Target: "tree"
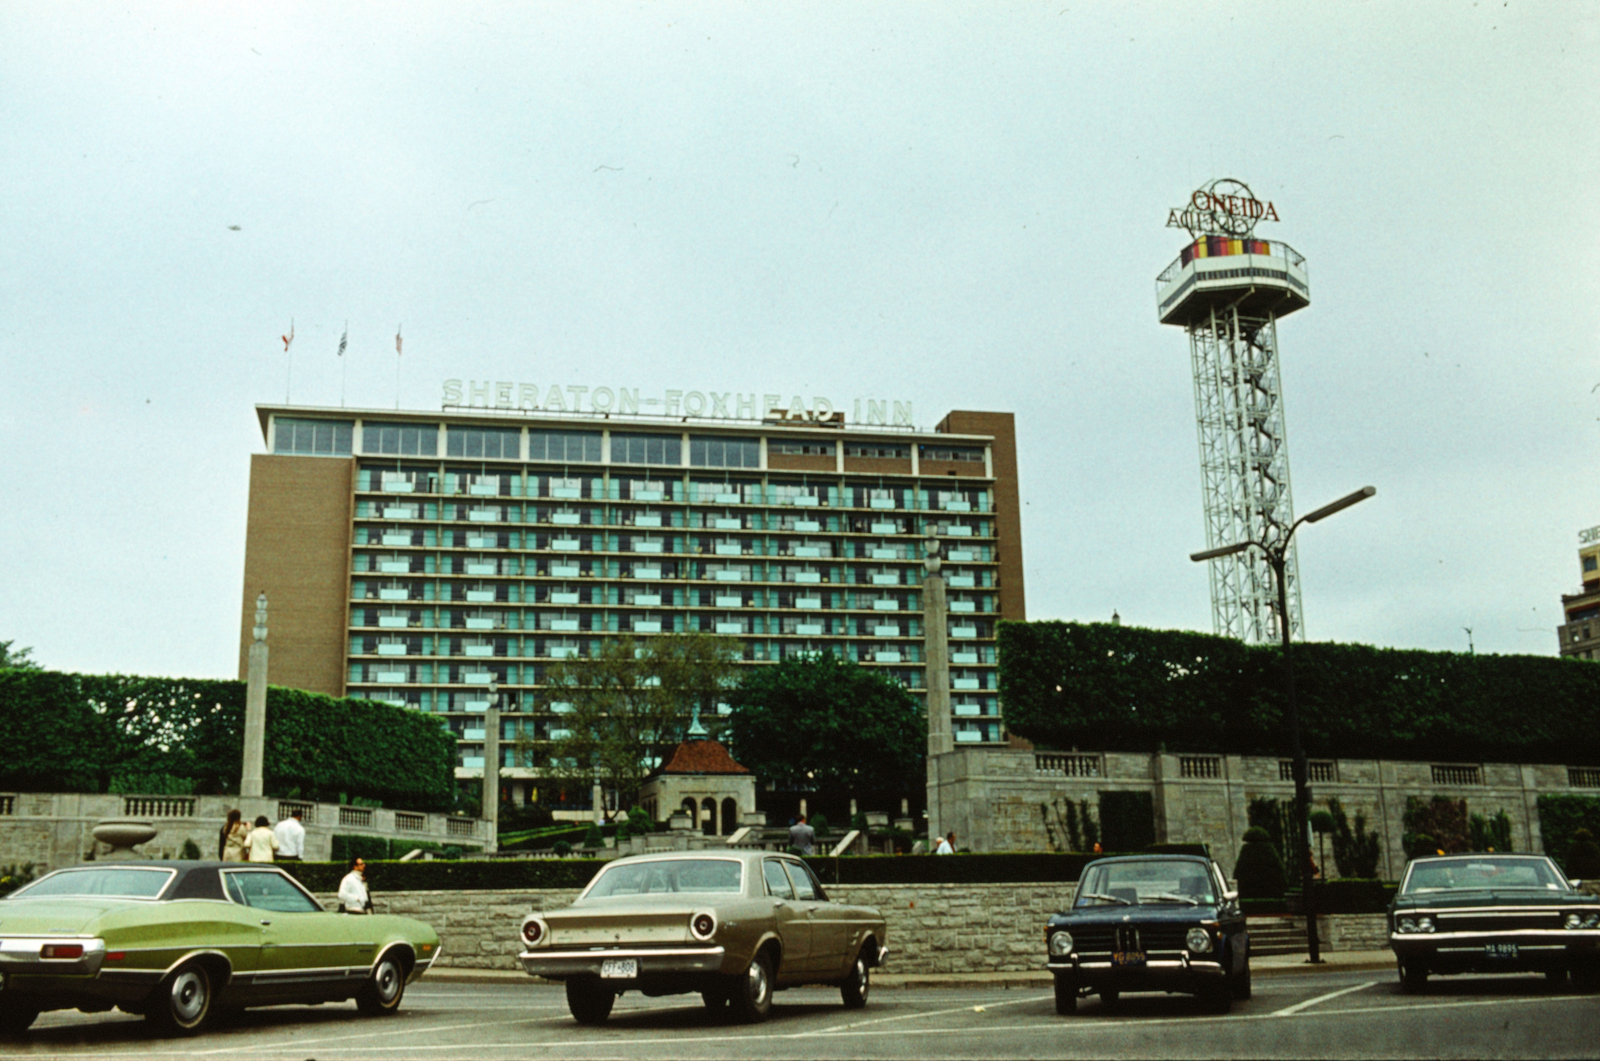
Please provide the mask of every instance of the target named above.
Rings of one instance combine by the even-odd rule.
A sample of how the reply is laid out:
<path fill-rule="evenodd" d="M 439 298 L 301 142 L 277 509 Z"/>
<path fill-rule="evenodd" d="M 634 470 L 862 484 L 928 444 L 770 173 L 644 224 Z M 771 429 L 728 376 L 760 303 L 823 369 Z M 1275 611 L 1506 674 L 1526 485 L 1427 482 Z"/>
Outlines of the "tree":
<path fill-rule="evenodd" d="M 26 648 L 12 649 L 16 641 L 0 641 L 0 669 L 12 669 L 34 671 L 42 670 L 41 665 L 32 658 L 32 648 Z"/>
<path fill-rule="evenodd" d="M 734 756 L 761 779 L 789 789 L 813 789 L 836 798 L 855 798 L 866 807 L 887 808 L 926 786 L 926 723 L 923 709 L 902 685 L 869 669 L 828 654 L 791 658 L 775 665 L 747 671 L 739 688 L 731 694 L 730 737 Z"/>
<path fill-rule="evenodd" d="M 1375 879 L 1381 855 L 1381 841 L 1377 833 L 1366 830 L 1366 819 L 1363 813 L 1357 812 L 1352 825 L 1337 797 L 1330 797 L 1327 802 L 1334 849 L 1334 854 L 1339 876 L 1348 878 Z"/>
<path fill-rule="evenodd" d="M 1254 826 L 1245 832 L 1240 853 L 1235 865 L 1234 876 L 1237 881 L 1239 894 L 1242 899 L 1282 899 L 1285 893 L 1285 881 L 1283 865 L 1278 852 L 1265 828 Z"/>
<path fill-rule="evenodd" d="M 638 640 L 628 636 L 605 640 L 592 657 L 564 661 L 551 669 L 544 697 L 549 708 L 562 704 L 558 727 L 568 733 L 550 745 L 549 774 L 580 788 L 596 781 L 615 791 L 618 808 L 633 807 L 646 776 L 660 765 L 687 735 L 697 713 L 709 734 L 722 726 L 714 706 L 731 684 L 739 646 L 733 639 L 700 634 L 673 634 Z"/>

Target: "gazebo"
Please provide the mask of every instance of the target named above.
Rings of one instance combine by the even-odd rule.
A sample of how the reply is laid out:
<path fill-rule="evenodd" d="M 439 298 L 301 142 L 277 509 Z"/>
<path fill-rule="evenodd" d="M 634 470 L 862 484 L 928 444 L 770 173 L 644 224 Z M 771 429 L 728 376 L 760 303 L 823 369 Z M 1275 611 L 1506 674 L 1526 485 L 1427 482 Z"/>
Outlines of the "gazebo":
<path fill-rule="evenodd" d="M 744 817 L 756 811 L 756 782 L 749 770 L 735 761 L 721 743 L 708 739 L 691 739 L 680 743 L 664 766 L 646 780 L 640 792 L 640 804 L 654 821 L 666 821 L 679 810 L 689 815 L 692 824 L 707 835 L 729 835 L 736 831 Z"/>

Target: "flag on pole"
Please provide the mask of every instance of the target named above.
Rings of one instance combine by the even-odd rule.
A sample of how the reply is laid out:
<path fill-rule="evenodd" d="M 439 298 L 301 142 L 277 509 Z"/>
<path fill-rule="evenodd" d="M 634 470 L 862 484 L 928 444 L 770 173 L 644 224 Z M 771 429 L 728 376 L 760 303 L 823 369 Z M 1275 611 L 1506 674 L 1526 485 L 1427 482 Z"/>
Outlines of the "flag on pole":
<path fill-rule="evenodd" d="M 285 352 L 287 353 L 294 338 L 294 326 L 293 319 L 291 319 L 291 327 L 290 332 L 286 335 L 281 336 L 285 348 Z"/>
<path fill-rule="evenodd" d="M 402 347 L 401 326 L 397 324 L 397 333 L 395 339 L 397 356 L 402 356 Z"/>
<path fill-rule="evenodd" d="M 337 353 L 338 356 L 342 357 L 346 351 L 348 336 L 348 325 L 346 321 L 345 328 L 340 340 Z"/>

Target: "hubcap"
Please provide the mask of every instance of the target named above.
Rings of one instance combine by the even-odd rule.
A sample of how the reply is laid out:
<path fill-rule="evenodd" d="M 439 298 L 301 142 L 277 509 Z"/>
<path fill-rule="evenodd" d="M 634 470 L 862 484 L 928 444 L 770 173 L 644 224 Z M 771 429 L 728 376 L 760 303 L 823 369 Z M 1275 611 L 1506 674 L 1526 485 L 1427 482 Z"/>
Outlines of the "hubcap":
<path fill-rule="evenodd" d="M 863 998 L 867 995 L 869 988 L 869 975 L 863 959 L 858 958 L 855 968 L 855 977 L 858 987 L 858 992 Z"/>
<path fill-rule="evenodd" d="M 399 979 L 398 970 L 392 962 L 386 961 L 380 964 L 375 977 L 375 987 L 380 999 L 386 1003 L 392 1000 L 396 995 L 399 985 Z"/>
<path fill-rule="evenodd" d="M 768 990 L 767 977 L 765 967 L 758 959 L 751 963 L 748 972 L 748 989 L 751 1000 L 759 1006 L 765 1002 Z"/>
<path fill-rule="evenodd" d="M 173 1012 L 178 1019 L 186 1023 L 197 1019 L 206 1007 L 206 990 L 202 975 L 191 970 L 179 974 L 174 981 L 171 998 Z"/>

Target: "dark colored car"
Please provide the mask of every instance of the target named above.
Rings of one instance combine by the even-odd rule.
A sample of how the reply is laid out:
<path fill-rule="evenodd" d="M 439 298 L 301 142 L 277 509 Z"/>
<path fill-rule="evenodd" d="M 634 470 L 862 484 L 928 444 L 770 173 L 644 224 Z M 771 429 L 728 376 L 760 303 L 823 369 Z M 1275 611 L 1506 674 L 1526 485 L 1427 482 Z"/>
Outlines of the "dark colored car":
<path fill-rule="evenodd" d="M 329 912 L 290 875 L 267 863 L 171 861 L 98 863 L 54 871 L 0 900 L 0 1036 L 24 1033 L 41 1011 L 75 1008 L 89 1013 L 116 1009 L 143 1015 L 163 1033 L 194 1034 L 218 1011 L 290 1003 L 318 1003 L 354 999 L 363 1014 L 388 1015 L 399 1009 L 406 985 L 427 971 L 440 954 L 438 934 L 424 922 L 397 916 L 345 916 Z"/>
<path fill-rule="evenodd" d="M 1156 991 L 1197 995 L 1217 1012 L 1227 1012 L 1233 1000 L 1250 998 L 1249 942 L 1245 919 L 1235 894 L 1227 891 L 1221 870 L 1208 858 L 1178 854 L 1103 858 L 1084 867 L 1071 910 L 1054 915 L 1045 927 L 1049 969 L 1054 975 L 1057 1014 L 1073 1013 L 1079 996 L 1098 992 L 1104 1005 L 1114 1006 L 1123 992 Z"/>
<path fill-rule="evenodd" d="M 1422 991 L 1430 974 L 1538 972 L 1564 982 L 1569 974 L 1576 983 L 1591 990 L 1600 987 L 1600 897 L 1578 891 L 1548 856 L 1487 853 L 1417 858 L 1409 863 L 1388 914 L 1389 942 L 1396 956 L 1402 989 L 1410 993 Z"/>

